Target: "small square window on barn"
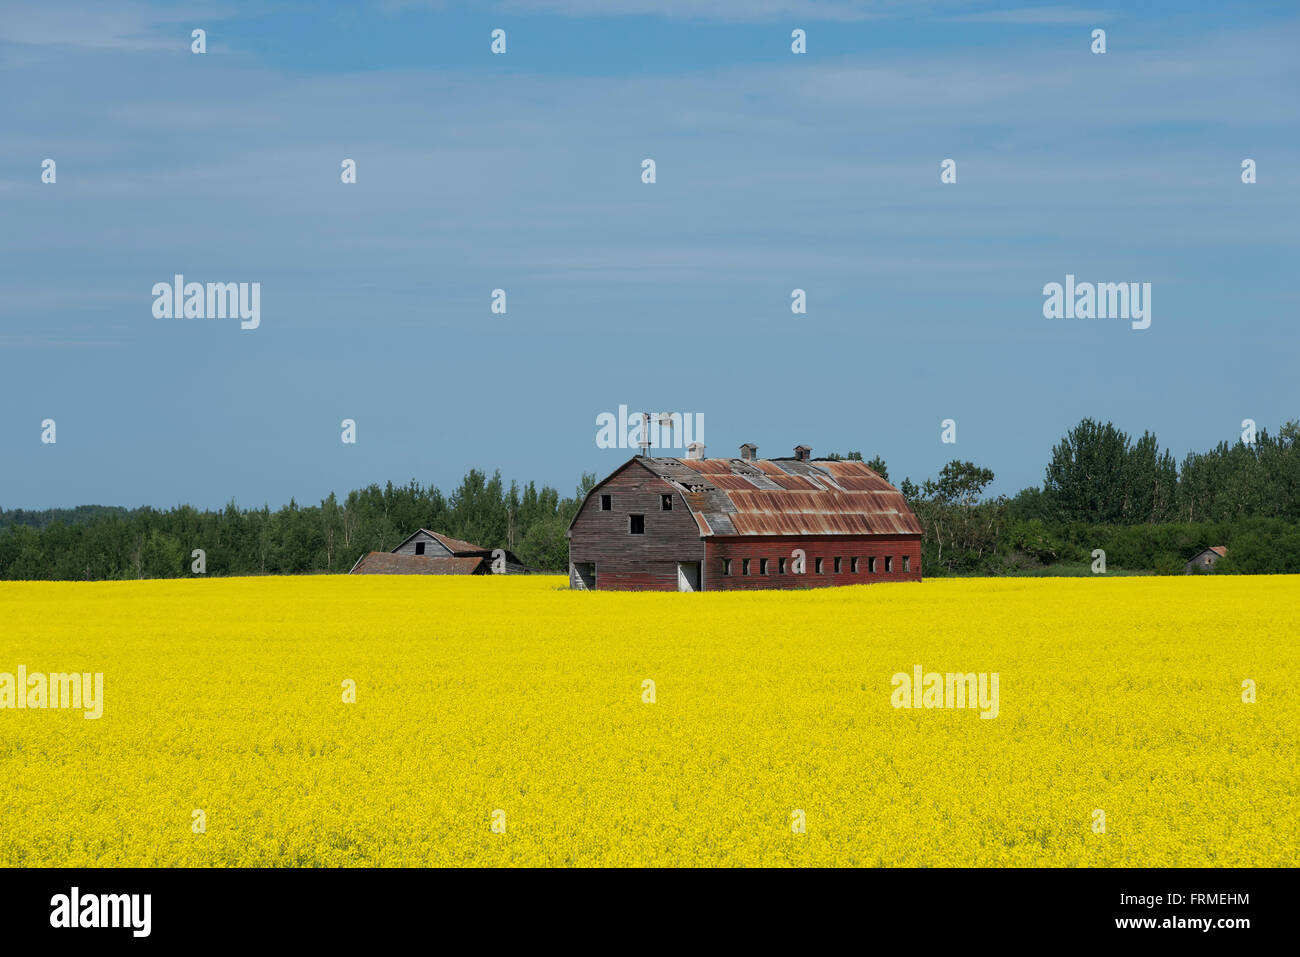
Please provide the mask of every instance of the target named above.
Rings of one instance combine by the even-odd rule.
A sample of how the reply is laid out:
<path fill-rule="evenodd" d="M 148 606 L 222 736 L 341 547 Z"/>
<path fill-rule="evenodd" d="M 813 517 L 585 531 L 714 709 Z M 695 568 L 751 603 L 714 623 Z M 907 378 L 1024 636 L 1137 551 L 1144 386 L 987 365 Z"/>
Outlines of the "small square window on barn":
<path fill-rule="evenodd" d="M 782 557 L 778 559 L 778 574 L 786 574 L 786 559 Z"/>
<path fill-rule="evenodd" d="M 630 534 L 644 534 L 645 528 L 645 519 L 644 515 L 634 514 L 629 516 L 629 530 Z"/>
<path fill-rule="evenodd" d="M 722 559 L 722 575 L 727 576 L 731 574 L 731 559 Z"/>
<path fill-rule="evenodd" d="M 859 570 L 859 558 L 854 556 L 851 560 L 851 566 L 850 568 L 851 574 L 858 574 Z"/>
<path fill-rule="evenodd" d="M 910 556 L 903 556 L 902 561 L 902 571 L 906 573 L 910 572 Z"/>
<path fill-rule="evenodd" d="M 600 497 L 600 509 L 603 511 L 608 511 L 612 509 L 612 496 L 609 494 L 602 494 Z"/>
<path fill-rule="evenodd" d="M 750 559 L 742 559 L 742 575 L 749 575 Z"/>
<path fill-rule="evenodd" d="M 672 510 L 673 504 L 673 496 L 670 494 L 663 494 L 661 497 L 661 510 L 666 511 Z"/>
<path fill-rule="evenodd" d="M 868 558 L 868 570 L 869 574 L 875 574 L 877 571 L 877 560 L 874 556 Z"/>
<path fill-rule="evenodd" d="M 762 557 L 759 564 L 759 575 L 768 575 L 768 559 Z"/>
<path fill-rule="evenodd" d="M 892 556 L 885 556 L 885 573 L 891 573 L 893 569 L 893 560 Z"/>
<path fill-rule="evenodd" d="M 425 542 L 416 542 L 415 545 L 415 555 L 425 555 Z"/>
<path fill-rule="evenodd" d="M 815 574 L 823 574 L 823 559 L 818 557 L 815 561 Z"/>
<path fill-rule="evenodd" d="M 834 567 L 834 573 L 839 574 L 842 570 L 842 558 L 838 557 L 833 559 Z"/>

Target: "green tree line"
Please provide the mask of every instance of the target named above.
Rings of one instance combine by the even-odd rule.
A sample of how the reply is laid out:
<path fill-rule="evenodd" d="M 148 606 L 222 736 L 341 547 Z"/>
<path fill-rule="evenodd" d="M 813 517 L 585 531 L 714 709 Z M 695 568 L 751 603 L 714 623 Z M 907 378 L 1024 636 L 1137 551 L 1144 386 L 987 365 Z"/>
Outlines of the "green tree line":
<path fill-rule="evenodd" d="M 1186 456 L 1180 465 L 1149 431 L 1134 439 L 1113 425 L 1084 419 L 1052 448 L 1042 484 L 1009 497 L 985 495 L 995 473 L 970 461 L 953 461 L 918 486 L 908 477 L 897 483 L 923 528 L 922 566 L 925 575 L 1089 573 L 1095 549 L 1104 550 L 1109 571 L 1177 573 L 1192 555 L 1211 544 L 1229 548 L 1216 572 L 1300 573 L 1300 422 L 1288 422 L 1274 435 L 1265 431 Z M 88 506 L 40 511 L 0 510 L 0 579 L 121 579 L 188 576 L 193 548 L 204 549 L 208 575 L 241 575 L 346 572 L 365 552 L 390 550 L 415 529 L 425 527 L 490 548 L 507 547 L 534 569 L 561 573 L 567 568 L 566 528 L 596 477 L 585 473 L 572 496 L 562 498 L 554 488 L 505 482 L 473 469 L 450 495 L 416 482 L 353 490 L 341 502 L 332 493 L 318 505 L 240 510 L 233 502 L 221 511 Z M 826 458 L 864 461 L 888 480 L 887 463 L 855 451 Z"/>
<path fill-rule="evenodd" d="M 1179 465 L 1151 432 L 1135 439 L 1113 425 L 1085 418 L 1053 447 L 1042 486 L 1024 489 L 1014 497 L 983 495 L 995 474 L 970 462 L 953 461 L 919 487 L 907 477 L 899 486 L 923 527 L 922 567 L 927 575 L 1033 573 L 1046 570 L 1091 573 L 1095 549 L 1104 550 L 1108 570 L 1181 574 L 1188 559 L 1210 545 L 1227 545 L 1229 555 L 1217 563 L 1215 572 L 1300 573 L 1300 422 L 1287 422 L 1275 436 L 1262 429 L 1204 453 L 1190 453 Z"/>
<path fill-rule="evenodd" d="M 221 511 L 199 510 L 187 505 L 168 510 L 83 507 L 75 510 L 42 512 L 0 511 L 0 578 L 14 580 L 79 580 L 160 578 L 190 575 L 193 549 L 203 549 L 208 575 L 247 575 L 345 572 L 368 551 L 388 551 L 421 526 L 489 548 L 510 548 L 525 564 L 540 570 L 563 572 L 567 567 L 566 529 L 587 491 L 595 484 L 595 475 L 584 475 L 573 496 L 562 498 L 554 488 L 504 483 L 499 475 L 472 470 L 448 497 L 432 485 L 426 487 L 413 480 L 404 486 L 374 484 L 339 499 L 332 493 L 318 505 L 300 506 L 294 501 L 279 509 L 240 509 L 232 502 Z"/>

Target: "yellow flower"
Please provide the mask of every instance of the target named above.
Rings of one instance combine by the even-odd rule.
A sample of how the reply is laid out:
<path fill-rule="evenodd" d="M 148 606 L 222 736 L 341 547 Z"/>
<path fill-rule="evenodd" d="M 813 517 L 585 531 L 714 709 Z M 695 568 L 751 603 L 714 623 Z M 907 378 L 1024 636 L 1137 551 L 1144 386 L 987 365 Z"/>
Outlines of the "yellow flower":
<path fill-rule="evenodd" d="M 1297 864 L 1298 699 L 1294 647 L 1300 631 L 1300 577 L 1240 577 L 948 580 L 789 592 L 672 594 L 570 592 L 552 577 L 462 578 L 317 576 L 106 583 L 0 583 L 0 674 L 103 673 L 103 716 L 90 720 L 77 708 L 0 708 L 0 866 L 674 865 L 1285 866 Z M 924 672 L 998 674 L 1000 703 L 993 721 L 971 708 L 895 708 L 891 678 Z M 790 827 L 797 808 L 805 832 Z"/>

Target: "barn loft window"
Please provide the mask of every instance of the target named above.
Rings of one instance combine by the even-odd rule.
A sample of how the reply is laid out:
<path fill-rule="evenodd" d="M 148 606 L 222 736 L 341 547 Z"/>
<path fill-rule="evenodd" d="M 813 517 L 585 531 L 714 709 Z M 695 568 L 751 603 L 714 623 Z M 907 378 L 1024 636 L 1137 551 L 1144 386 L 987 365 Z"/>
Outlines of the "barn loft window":
<path fill-rule="evenodd" d="M 762 558 L 760 561 L 759 575 L 768 575 L 768 559 Z"/>
<path fill-rule="evenodd" d="M 644 515 L 638 514 L 629 515 L 629 533 L 639 535 L 644 534 L 645 528 L 645 519 Z"/>
<path fill-rule="evenodd" d="M 782 575 L 786 573 L 786 559 L 782 557 L 778 559 L 778 574 L 782 574 Z"/>
<path fill-rule="evenodd" d="M 824 570 L 823 565 L 823 559 L 818 557 L 815 561 L 815 574 L 822 574 Z"/>
<path fill-rule="evenodd" d="M 859 570 L 859 558 L 853 557 L 851 560 L 851 566 L 850 568 L 851 574 L 858 574 Z"/>
<path fill-rule="evenodd" d="M 416 542 L 415 545 L 415 555 L 424 555 L 426 542 Z"/>
<path fill-rule="evenodd" d="M 603 511 L 608 511 L 612 509 L 612 498 L 610 494 L 602 494 L 600 497 L 600 509 Z"/>
<path fill-rule="evenodd" d="M 661 497 L 661 510 L 666 511 L 672 510 L 673 504 L 673 496 L 670 494 L 663 494 Z"/>
<path fill-rule="evenodd" d="M 903 556 L 902 563 L 902 569 L 904 573 L 910 572 L 910 556 Z"/>
<path fill-rule="evenodd" d="M 742 575 L 749 575 L 750 559 L 742 559 Z"/>
<path fill-rule="evenodd" d="M 885 556 L 885 573 L 891 573 L 893 569 L 893 556 Z"/>
<path fill-rule="evenodd" d="M 837 574 L 841 573 L 842 567 L 842 558 L 837 557 L 833 559 L 834 565 L 834 573 Z"/>
<path fill-rule="evenodd" d="M 874 556 L 868 558 L 868 572 L 871 574 L 876 574 L 877 570 L 877 560 Z"/>
<path fill-rule="evenodd" d="M 731 559 L 722 559 L 722 575 L 727 576 L 731 574 Z"/>

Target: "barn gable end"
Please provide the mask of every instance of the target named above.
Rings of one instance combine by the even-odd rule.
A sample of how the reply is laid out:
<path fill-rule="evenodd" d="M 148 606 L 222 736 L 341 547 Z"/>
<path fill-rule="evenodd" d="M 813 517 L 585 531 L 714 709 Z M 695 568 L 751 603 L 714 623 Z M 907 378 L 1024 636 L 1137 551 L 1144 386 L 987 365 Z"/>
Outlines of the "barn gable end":
<path fill-rule="evenodd" d="M 703 563 L 704 547 L 700 530 L 680 491 L 635 458 L 626 463 L 589 492 L 568 530 L 571 557 L 578 554 L 578 565 L 595 564 L 597 568 L 595 584 L 587 587 L 639 590 L 678 590 L 679 563 Z M 581 568 L 575 568 L 571 560 L 570 576 L 572 588 L 584 587 Z M 632 528 L 635 515 L 640 517 L 642 531 L 634 534 Z M 665 495 L 673 502 L 669 509 L 663 507 Z M 603 508 L 607 495 L 609 508 Z"/>
<path fill-rule="evenodd" d="M 454 557 L 455 553 L 440 541 L 438 537 L 426 529 L 419 529 L 392 550 L 392 554 L 409 555 L 422 554 L 427 557 L 449 558 Z"/>

